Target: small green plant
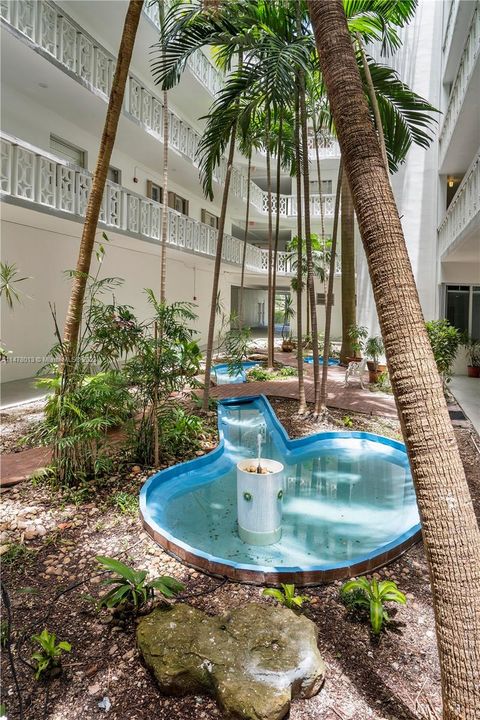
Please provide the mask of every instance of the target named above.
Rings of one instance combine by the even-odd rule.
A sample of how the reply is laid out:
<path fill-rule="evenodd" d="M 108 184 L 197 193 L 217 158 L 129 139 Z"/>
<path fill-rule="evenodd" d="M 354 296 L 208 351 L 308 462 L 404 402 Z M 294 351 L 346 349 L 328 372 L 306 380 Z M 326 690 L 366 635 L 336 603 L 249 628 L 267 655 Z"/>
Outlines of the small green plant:
<path fill-rule="evenodd" d="M 348 337 L 351 341 L 352 351 L 355 357 L 359 356 L 363 350 L 365 341 L 368 335 L 368 330 L 366 327 L 353 324 L 348 327 L 347 333 Z"/>
<path fill-rule="evenodd" d="M 118 491 L 111 496 L 110 501 L 111 505 L 119 510 L 123 514 L 135 516 L 138 514 L 138 499 L 136 495 L 125 491 Z"/>
<path fill-rule="evenodd" d="M 50 674 L 54 670 L 59 668 L 61 664 L 61 658 L 62 652 L 71 652 L 71 644 L 65 641 L 56 642 L 56 635 L 45 629 L 38 635 L 33 635 L 31 640 L 40 645 L 41 650 L 33 653 L 31 659 L 36 663 L 35 670 L 35 678 L 38 680 L 43 676 Z"/>
<path fill-rule="evenodd" d="M 462 341 L 462 335 L 459 330 L 451 325 L 447 319 L 426 322 L 427 332 L 439 373 L 445 386 L 450 382 L 453 364 L 459 347 Z"/>
<path fill-rule="evenodd" d="M 133 607 L 135 614 L 145 604 L 154 598 L 157 589 L 164 598 L 171 598 L 184 589 L 184 585 L 172 577 L 164 576 L 156 578 L 150 582 L 146 582 L 147 572 L 136 570 L 113 558 L 104 556 L 97 556 L 96 560 L 103 569 L 111 573 L 113 576 L 104 581 L 104 585 L 114 585 L 101 599 L 100 605 L 108 608 Z"/>
<path fill-rule="evenodd" d="M 273 375 L 269 370 L 263 367 L 259 366 L 253 366 L 247 373 L 247 379 L 251 381 L 259 381 L 264 382 L 272 379 Z"/>
<path fill-rule="evenodd" d="M 281 605 L 293 610 L 301 609 L 304 603 L 309 602 L 308 596 L 298 595 L 295 592 L 295 584 L 287 584 L 281 583 L 281 589 L 273 588 L 267 588 L 263 590 L 262 595 L 272 597 Z"/>
<path fill-rule="evenodd" d="M 13 309 L 15 303 L 20 303 L 20 292 L 17 288 L 18 283 L 31 279 L 29 276 L 19 277 L 19 273 L 16 265 L 0 262 L 0 298 L 4 296 L 7 306 L 11 309 Z"/>
<path fill-rule="evenodd" d="M 384 345 L 381 336 L 369 337 L 365 345 L 365 352 L 368 358 L 371 358 L 373 365 L 373 371 L 376 372 L 377 371 L 379 359 L 382 355 L 384 351 Z"/>
<path fill-rule="evenodd" d="M 346 427 L 350 428 L 353 427 L 353 420 L 351 416 L 347 415 L 345 415 L 342 419 L 342 424 Z"/>
<path fill-rule="evenodd" d="M 3 619 L 0 623 L 0 644 L 2 648 L 3 648 L 7 647 L 9 636 L 9 625 L 7 621 Z"/>
<path fill-rule="evenodd" d="M 281 377 L 292 377 L 297 375 L 297 371 L 296 368 L 289 366 L 284 366 L 278 370 L 278 375 Z"/>
<path fill-rule="evenodd" d="M 5 564 L 16 563 L 19 565 L 23 562 L 27 562 L 31 560 L 36 553 L 25 545 L 20 543 L 14 543 L 9 546 L 7 551 L 2 555 L 2 563 Z"/>
<path fill-rule="evenodd" d="M 181 407 L 165 405 L 163 413 L 159 413 L 159 418 L 158 425 L 162 451 L 169 453 L 174 455 L 184 453 L 192 449 L 198 448 L 200 437 L 203 433 L 203 422 L 201 418 L 193 414 L 189 414 Z"/>
<path fill-rule="evenodd" d="M 388 370 L 386 370 L 379 374 L 377 381 L 377 389 L 383 392 L 392 394 L 392 388 L 389 374 Z"/>
<path fill-rule="evenodd" d="M 351 610 L 369 610 L 370 616 L 370 622 L 373 634 L 378 635 L 381 631 L 385 623 L 388 623 L 390 619 L 384 605 L 387 602 L 394 602 L 406 604 L 406 597 L 398 588 L 395 582 L 386 580 L 378 582 L 375 577 L 370 581 L 364 577 L 348 581 L 341 587 L 340 596 L 343 603 Z"/>

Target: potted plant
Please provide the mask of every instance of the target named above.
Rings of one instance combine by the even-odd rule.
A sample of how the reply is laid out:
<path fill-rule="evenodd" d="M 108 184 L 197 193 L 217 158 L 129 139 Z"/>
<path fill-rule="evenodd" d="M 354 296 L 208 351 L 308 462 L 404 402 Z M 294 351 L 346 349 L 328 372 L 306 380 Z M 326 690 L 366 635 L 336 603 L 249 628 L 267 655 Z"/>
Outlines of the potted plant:
<path fill-rule="evenodd" d="M 469 337 L 465 344 L 467 360 L 467 372 L 469 377 L 480 377 L 480 341 Z"/>
<path fill-rule="evenodd" d="M 286 335 L 286 330 L 287 326 L 290 327 L 290 320 L 294 317 L 295 313 L 293 305 L 293 300 L 290 295 L 285 297 L 285 302 L 283 318 L 283 324 L 281 333 L 282 335 L 282 352 L 291 352 L 294 348 L 294 344 L 290 332 Z"/>
<path fill-rule="evenodd" d="M 351 342 L 353 355 L 352 357 L 347 358 L 348 362 L 359 362 L 362 358 L 362 353 L 365 341 L 368 335 L 368 331 L 366 327 L 354 324 L 353 324 L 348 328 L 347 335 Z"/>
<path fill-rule="evenodd" d="M 381 336 L 374 336 L 367 339 L 365 346 L 365 350 L 367 357 L 371 359 L 367 361 L 367 365 L 369 372 L 369 383 L 377 383 L 381 371 L 380 370 L 378 360 L 385 350 Z"/>

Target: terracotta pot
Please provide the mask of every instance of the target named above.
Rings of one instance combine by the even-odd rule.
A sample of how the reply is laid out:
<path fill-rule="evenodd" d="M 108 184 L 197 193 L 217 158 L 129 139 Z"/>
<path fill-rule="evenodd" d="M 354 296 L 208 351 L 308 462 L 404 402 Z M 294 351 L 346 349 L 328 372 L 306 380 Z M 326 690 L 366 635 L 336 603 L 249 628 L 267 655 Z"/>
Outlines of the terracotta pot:
<path fill-rule="evenodd" d="M 377 369 L 380 374 L 386 372 L 387 368 L 386 364 L 378 364 L 377 367 Z"/>
<path fill-rule="evenodd" d="M 375 368 L 375 364 L 374 362 L 370 360 L 371 361 L 367 361 L 367 367 L 370 372 L 376 372 Z"/>
<path fill-rule="evenodd" d="M 467 368 L 468 377 L 472 377 L 479 378 L 480 376 L 480 367 L 476 366 L 470 366 L 470 364 Z"/>
<path fill-rule="evenodd" d="M 282 351 L 285 352 L 292 352 L 294 348 L 293 343 L 292 343 L 288 341 L 283 341 L 282 344 Z"/>
<path fill-rule="evenodd" d="M 362 358 L 363 357 L 356 357 L 349 356 L 351 357 L 347 357 L 347 364 L 351 362 L 361 362 Z"/>
<path fill-rule="evenodd" d="M 371 384 L 375 384 L 379 381 L 378 380 L 380 373 L 379 371 L 371 370 L 369 368 L 369 383 Z"/>

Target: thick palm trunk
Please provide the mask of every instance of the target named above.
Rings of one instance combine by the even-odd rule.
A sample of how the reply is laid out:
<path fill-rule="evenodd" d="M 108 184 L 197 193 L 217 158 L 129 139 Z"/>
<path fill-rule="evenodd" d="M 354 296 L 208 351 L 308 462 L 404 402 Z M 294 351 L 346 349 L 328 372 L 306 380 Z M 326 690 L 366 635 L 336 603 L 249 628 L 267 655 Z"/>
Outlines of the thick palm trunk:
<path fill-rule="evenodd" d="M 277 152 L 276 183 L 276 215 L 275 234 L 273 260 L 272 294 L 273 299 L 272 306 L 272 327 L 275 328 L 275 309 L 277 278 L 278 251 L 280 222 L 280 193 L 281 171 L 281 148 L 283 124 L 283 113 L 281 108 L 280 111 Z"/>
<path fill-rule="evenodd" d="M 310 311 L 312 342 L 313 369 L 314 385 L 315 407 L 314 413 L 318 414 L 319 390 L 319 362 L 318 333 L 314 282 L 312 245 L 310 215 L 309 159 L 308 153 L 307 122 L 304 78 L 301 77 L 300 106 L 301 135 L 302 141 L 304 198 L 305 228 L 305 235 L 307 262 L 307 289 Z"/>
<path fill-rule="evenodd" d="M 215 322 L 217 307 L 217 300 L 220 274 L 225 223 L 235 147 L 236 133 L 236 125 L 234 125 L 232 131 L 229 150 L 222 200 L 221 212 L 219 220 L 213 280 L 206 354 L 205 383 L 203 398 L 203 409 L 208 410 L 210 390 L 212 359 L 215 328 Z"/>
<path fill-rule="evenodd" d="M 306 411 L 306 400 L 304 378 L 304 367 L 302 333 L 302 307 L 303 285 L 303 261 L 302 252 L 303 248 L 302 229 L 301 196 L 301 163 L 300 140 L 299 96 L 299 95 L 297 95 L 295 109 L 295 154 L 297 210 L 297 305 L 296 314 L 297 312 L 297 361 L 298 381 L 299 403 L 298 413 L 303 415 Z"/>
<path fill-rule="evenodd" d="M 269 131 L 270 117 L 267 111 L 266 159 L 267 187 L 268 221 L 268 268 L 267 319 L 267 364 L 268 368 L 273 368 L 274 364 L 274 325 L 272 321 L 272 313 L 274 302 L 272 295 L 273 287 L 272 288 L 273 272 L 273 234 L 272 211 L 272 193 L 271 170 L 270 138 Z"/>
<path fill-rule="evenodd" d="M 161 234 L 161 273 L 160 296 L 160 302 L 166 302 L 166 282 L 167 260 L 168 217 L 168 156 L 169 134 L 168 97 L 167 90 L 163 94 L 163 190 L 163 204 Z"/>
<path fill-rule="evenodd" d="M 245 226 L 241 273 L 241 284 L 240 289 L 238 321 L 240 329 L 243 327 L 244 299 L 245 265 L 246 267 L 246 256 L 248 241 L 248 230 L 250 206 L 250 192 L 252 157 L 252 150 L 250 149 L 248 160 L 247 181 L 246 211 L 245 218 Z"/>
<path fill-rule="evenodd" d="M 65 348 L 65 360 L 68 365 L 74 360 L 77 346 L 87 280 L 89 275 L 95 238 L 107 174 L 114 145 L 121 112 L 130 63 L 143 4 L 142 0 L 130 0 L 125 19 L 123 30 L 107 112 L 91 189 L 89 196 L 85 219 L 67 313 L 63 337 Z"/>
<path fill-rule="evenodd" d="M 395 398 L 414 480 L 431 580 L 443 693 L 443 720 L 479 720 L 480 710 L 480 535 L 460 456 L 451 424 L 440 379 L 426 331 L 400 221 L 376 133 L 370 118 L 341 0 L 308 0 L 309 8 L 318 48 L 321 69 L 326 86 L 368 263 Z"/>
<path fill-rule="evenodd" d="M 347 360 L 353 353 L 352 342 L 348 335 L 349 327 L 356 323 L 356 285 L 355 270 L 354 207 L 347 176 L 344 172 L 341 182 L 341 265 L 342 269 L 341 288 L 342 310 L 342 342 L 340 354 L 341 363 L 347 364 Z"/>
<path fill-rule="evenodd" d="M 339 210 L 342 178 L 343 172 L 343 164 L 340 160 L 337 182 L 332 239 L 328 281 L 326 296 L 325 313 L 325 325 L 323 355 L 323 362 L 320 389 L 319 409 L 320 413 L 325 414 L 327 409 L 327 393 L 328 363 L 330 344 L 331 320 L 333 297 L 333 289 L 335 273 Z"/>

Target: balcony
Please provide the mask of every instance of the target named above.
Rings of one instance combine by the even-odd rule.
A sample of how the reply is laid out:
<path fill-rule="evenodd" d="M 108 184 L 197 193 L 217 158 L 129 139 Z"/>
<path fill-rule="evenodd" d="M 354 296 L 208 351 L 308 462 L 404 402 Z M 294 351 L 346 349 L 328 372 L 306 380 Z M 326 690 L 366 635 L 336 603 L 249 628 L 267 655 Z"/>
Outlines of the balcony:
<path fill-rule="evenodd" d="M 475 159 L 467 171 L 454 197 L 438 230 L 438 254 L 439 258 L 453 251 L 468 231 L 480 218 L 480 152 L 477 152 Z"/>
<path fill-rule="evenodd" d="M 93 176 L 84 169 L 67 163 L 61 159 L 10 136 L 1 135 L 1 198 L 36 210 L 80 221 L 84 218 Z M 106 229 L 158 244 L 161 236 L 162 214 L 165 210 L 164 206 L 107 180 L 100 216 L 100 225 Z M 215 257 L 217 244 L 217 231 L 209 226 L 168 208 L 168 247 L 209 257 Z M 248 272 L 265 273 L 268 268 L 268 251 L 247 243 L 246 266 Z M 243 241 L 225 233 L 222 254 L 223 261 L 241 267 L 243 252 Z M 278 252 L 277 271 L 279 275 L 293 275 L 288 253 Z"/>
<path fill-rule="evenodd" d="M 1 19 L 15 35 L 99 97 L 107 103 L 117 59 L 52 2 L 44 0 L 20 0 L 16 3 L 4 2 L 0 5 Z M 130 73 L 127 82 L 123 111 L 125 115 L 157 140 L 163 142 L 163 104 L 160 97 L 150 92 L 136 76 Z M 169 109 L 169 146 L 195 167 L 199 167 L 195 158 L 201 135 L 174 112 Z M 235 166 L 232 172 L 230 193 L 245 202 L 247 194 L 247 177 Z M 268 205 L 267 193 L 263 191 L 252 181 L 250 185 L 250 203 L 262 214 L 267 213 Z M 280 202 L 280 215 L 285 218 L 296 217 L 296 199 L 292 196 L 282 196 Z M 326 138 L 320 149 L 320 157 L 337 157 L 338 143 L 332 138 Z M 325 218 L 333 217 L 333 195 L 323 195 L 323 210 Z M 213 177 L 219 185 L 224 185 L 227 161 L 223 158 Z M 311 211 L 313 217 L 320 217 L 320 200 L 318 196 L 311 196 Z"/>
<path fill-rule="evenodd" d="M 480 48 L 480 2 L 477 0 L 457 73 L 453 82 L 449 100 L 442 127 L 439 136 L 439 150 L 440 166 L 442 166 L 454 132 L 459 121 L 467 93 L 476 72 Z M 475 115 L 469 125 L 473 124 L 472 132 L 478 132 L 478 110 L 475 106 L 478 92 L 476 88 L 477 84 L 474 79 L 473 88 L 472 108 L 468 115 Z M 462 117 L 462 121 L 468 122 L 468 117 Z M 463 129 L 460 134 L 465 135 Z"/>

